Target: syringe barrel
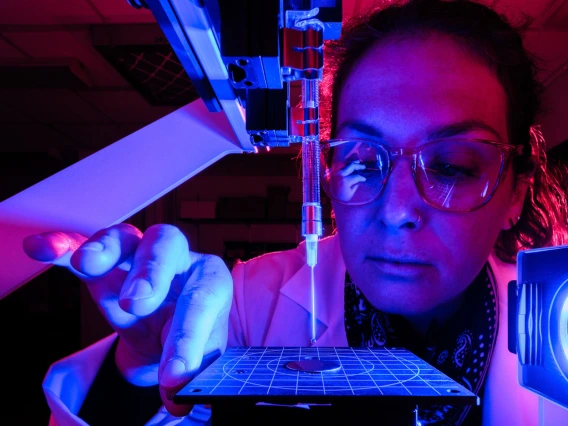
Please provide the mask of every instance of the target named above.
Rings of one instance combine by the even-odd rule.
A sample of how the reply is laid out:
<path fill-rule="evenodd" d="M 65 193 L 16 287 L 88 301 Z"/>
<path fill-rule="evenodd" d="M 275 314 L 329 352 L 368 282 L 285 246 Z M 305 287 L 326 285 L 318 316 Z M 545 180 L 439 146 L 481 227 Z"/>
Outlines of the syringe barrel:
<path fill-rule="evenodd" d="M 314 235 L 321 236 L 323 232 L 322 228 L 321 213 L 321 206 L 316 204 L 308 204 L 304 203 L 302 207 L 302 236 L 310 235 Z"/>
<path fill-rule="evenodd" d="M 319 80 L 302 80 L 302 107 L 306 110 L 311 110 L 311 120 L 304 125 L 304 136 L 302 140 L 302 165 L 303 187 L 302 226 L 302 235 L 314 234 L 320 236 L 322 235 L 322 220 L 320 198 L 320 158 L 319 123 Z"/>
<path fill-rule="evenodd" d="M 302 235 L 314 234 L 322 237 L 322 217 L 320 199 L 320 182 L 319 175 L 320 149 L 319 138 L 316 137 L 309 140 L 304 139 L 302 146 L 303 197 L 302 214 Z"/>

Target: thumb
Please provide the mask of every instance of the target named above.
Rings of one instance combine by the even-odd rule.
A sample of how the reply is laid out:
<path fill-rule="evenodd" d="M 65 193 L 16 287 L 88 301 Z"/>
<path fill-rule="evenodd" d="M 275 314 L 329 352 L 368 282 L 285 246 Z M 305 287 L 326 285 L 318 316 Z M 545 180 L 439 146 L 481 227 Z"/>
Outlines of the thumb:
<path fill-rule="evenodd" d="M 183 415 L 185 410 L 183 406 L 176 405 L 171 401 L 171 397 L 190 381 L 202 367 L 204 358 L 214 358 L 224 351 L 227 342 L 228 324 L 228 315 L 232 299 L 232 277 L 222 260 L 216 257 L 201 255 L 193 266 L 193 270 L 187 283 L 178 299 L 172 321 L 166 337 L 160 365 L 159 378 L 162 395 L 170 396 L 162 399 L 167 410 L 174 415 Z"/>

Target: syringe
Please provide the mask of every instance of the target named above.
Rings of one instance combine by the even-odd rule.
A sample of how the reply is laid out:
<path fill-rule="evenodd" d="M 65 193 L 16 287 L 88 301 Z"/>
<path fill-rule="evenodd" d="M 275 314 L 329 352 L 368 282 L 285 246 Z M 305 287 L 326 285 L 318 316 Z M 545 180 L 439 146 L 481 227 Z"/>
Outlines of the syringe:
<path fill-rule="evenodd" d="M 311 328 L 310 332 L 312 344 L 316 342 L 315 288 L 314 269 L 317 263 L 318 251 L 318 240 L 322 235 L 322 229 L 319 175 L 320 171 L 319 108 L 319 84 L 322 78 L 323 70 L 323 32 L 325 27 L 321 21 L 315 18 L 319 11 L 317 7 L 309 11 L 286 11 L 286 27 L 283 32 L 283 63 L 282 72 L 285 79 L 294 83 L 301 81 L 302 102 L 300 109 L 290 103 L 290 124 L 289 133 L 290 139 L 296 142 L 302 141 L 302 166 L 303 188 L 302 223 L 302 234 L 305 238 L 306 252 L 306 262 L 311 270 Z M 289 99 L 292 86 L 288 85 Z"/>
<path fill-rule="evenodd" d="M 311 342 L 316 343 L 315 287 L 314 268 L 317 264 L 318 240 L 322 233 L 319 172 L 320 166 L 319 115 L 319 79 L 302 79 L 302 108 L 304 112 L 304 135 L 302 139 L 303 204 L 302 209 L 302 234 L 305 238 L 306 250 L 306 260 L 311 269 L 311 305 L 312 310 L 311 323 Z"/>

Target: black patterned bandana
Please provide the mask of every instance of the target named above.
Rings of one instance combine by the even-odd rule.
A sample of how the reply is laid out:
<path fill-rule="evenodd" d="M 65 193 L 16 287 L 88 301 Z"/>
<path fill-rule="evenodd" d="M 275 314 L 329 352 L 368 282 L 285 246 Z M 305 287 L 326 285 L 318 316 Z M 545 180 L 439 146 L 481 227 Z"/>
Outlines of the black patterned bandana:
<path fill-rule="evenodd" d="M 397 346 L 404 347 L 462 385 L 481 398 L 484 384 L 496 339 L 498 326 L 498 310 L 497 291 L 492 271 L 488 262 L 467 289 L 462 306 L 450 319 L 440 326 L 433 323 L 425 336 L 419 335 L 404 318 L 398 315 L 384 313 L 374 308 L 352 281 L 350 276 L 346 273 L 345 290 L 345 327 L 349 347 L 368 347 Z M 419 418 L 422 425 L 481 425 L 481 406 L 447 406 L 437 405 L 419 408 Z"/>

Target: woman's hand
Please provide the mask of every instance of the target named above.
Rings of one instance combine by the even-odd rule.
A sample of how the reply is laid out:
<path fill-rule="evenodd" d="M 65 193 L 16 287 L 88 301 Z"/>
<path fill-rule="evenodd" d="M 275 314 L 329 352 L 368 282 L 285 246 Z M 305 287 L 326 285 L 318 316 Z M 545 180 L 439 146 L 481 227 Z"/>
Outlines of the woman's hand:
<path fill-rule="evenodd" d="M 117 366 L 125 378 L 132 383 L 146 386 L 159 383 L 163 402 L 170 413 L 177 416 L 186 415 L 192 407 L 173 404 L 167 397 L 168 393 L 176 392 L 189 382 L 199 367 L 204 354 L 225 351 L 228 329 L 228 319 L 232 298 L 232 278 L 223 261 L 219 257 L 191 252 L 186 238 L 176 227 L 168 225 L 154 225 L 143 234 L 130 224 L 120 224 L 99 231 L 88 239 L 76 233 L 51 232 L 27 237 L 23 243 L 25 252 L 33 259 L 66 267 L 78 276 L 87 286 L 92 297 L 106 319 L 119 336 L 115 358 Z"/>

